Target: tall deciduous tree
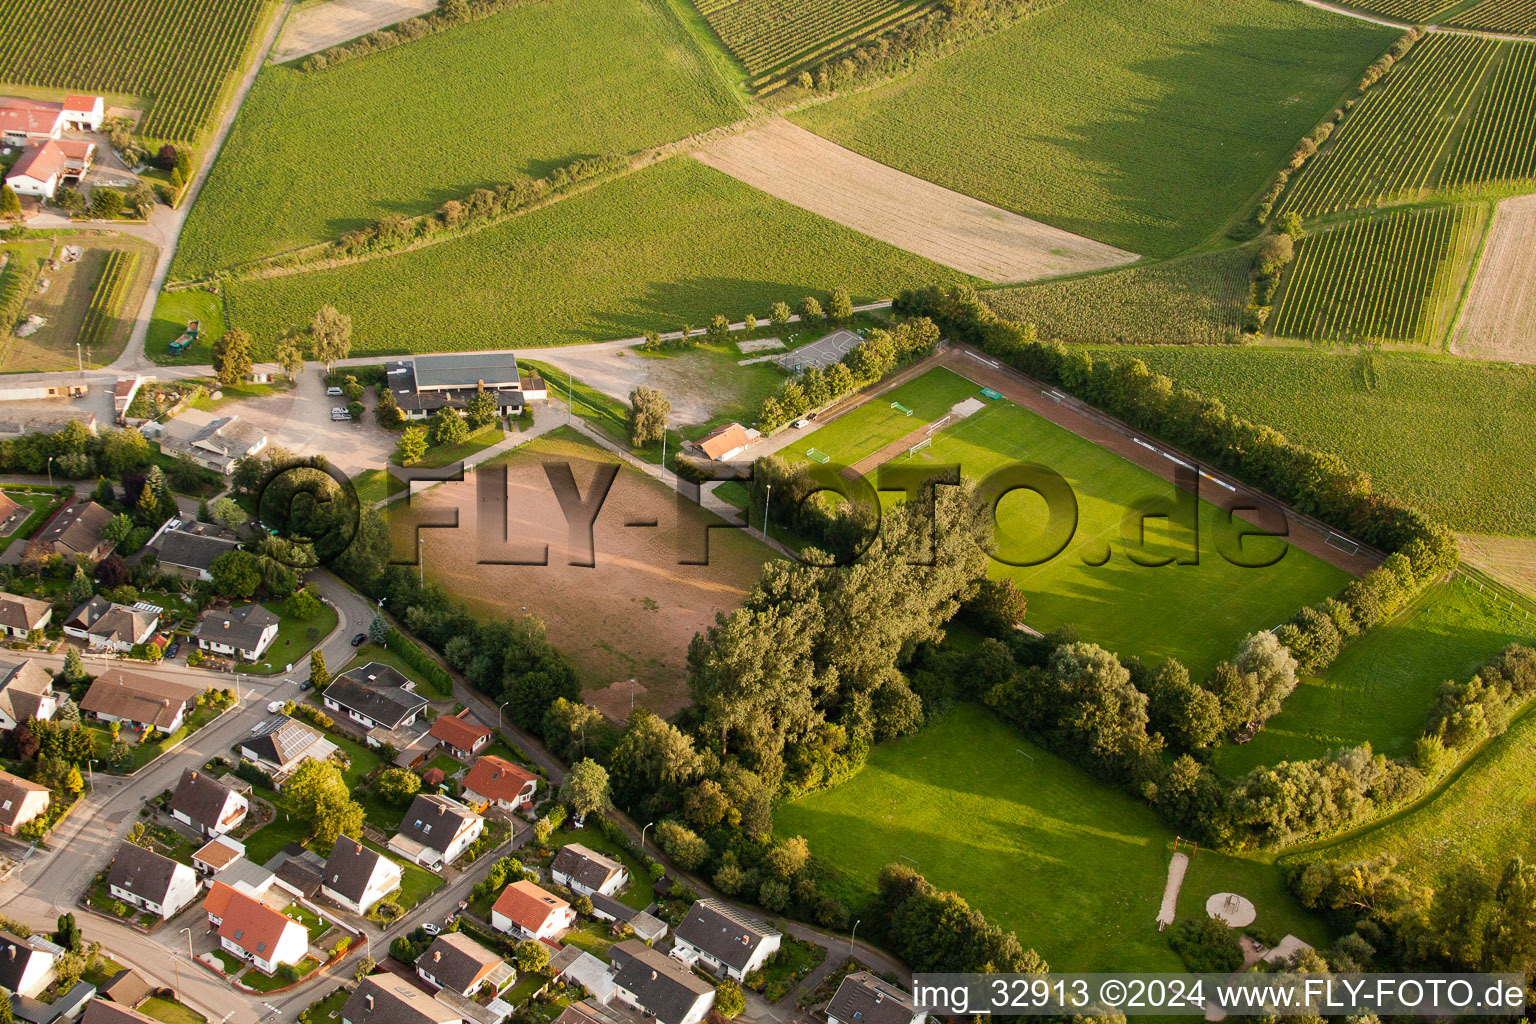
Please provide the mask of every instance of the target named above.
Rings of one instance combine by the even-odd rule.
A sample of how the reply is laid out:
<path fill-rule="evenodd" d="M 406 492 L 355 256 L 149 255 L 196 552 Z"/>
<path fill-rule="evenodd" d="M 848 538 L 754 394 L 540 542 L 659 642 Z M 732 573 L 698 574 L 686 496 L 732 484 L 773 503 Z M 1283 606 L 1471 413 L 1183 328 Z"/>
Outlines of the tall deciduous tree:
<path fill-rule="evenodd" d="M 444 406 L 435 413 L 431 422 L 430 439 L 433 446 L 450 445 L 461 443 L 468 437 L 469 428 L 462 416 L 454 409 Z"/>
<path fill-rule="evenodd" d="M 275 360 L 285 373 L 291 378 L 295 380 L 302 376 L 305 366 L 305 359 L 299 336 L 288 334 L 279 340 L 275 353 Z"/>
<path fill-rule="evenodd" d="M 429 447 L 427 431 L 424 427 L 408 427 L 402 433 L 396 442 L 395 461 L 402 466 L 410 465 L 424 457 Z"/>
<path fill-rule="evenodd" d="M 315 841 L 322 846 L 331 844 L 341 835 L 360 836 L 364 817 L 363 808 L 351 798 L 339 768 L 329 761 L 310 760 L 303 763 L 289 778 L 284 787 L 285 794 L 299 816 L 310 825 Z"/>
<path fill-rule="evenodd" d="M 486 389 L 482 383 L 466 404 L 466 417 L 471 428 L 478 430 L 494 423 L 498 417 L 498 405 L 494 394 Z"/>
<path fill-rule="evenodd" d="M 334 306 L 327 304 L 318 310 L 311 322 L 310 331 L 316 359 L 325 363 L 328 372 L 337 360 L 346 358 L 350 350 L 352 334 L 352 322 L 351 317 L 338 311 Z"/>
<path fill-rule="evenodd" d="M 642 385 L 632 391 L 630 397 L 629 429 L 632 446 L 639 447 L 649 442 L 662 439 L 671 410 L 670 401 L 658 390 Z"/>
<path fill-rule="evenodd" d="M 573 765 L 560 786 L 560 798 L 572 808 L 579 817 L 604 810 L 610 805 L 608 771 L 591 758 L 585 758 Z"/>

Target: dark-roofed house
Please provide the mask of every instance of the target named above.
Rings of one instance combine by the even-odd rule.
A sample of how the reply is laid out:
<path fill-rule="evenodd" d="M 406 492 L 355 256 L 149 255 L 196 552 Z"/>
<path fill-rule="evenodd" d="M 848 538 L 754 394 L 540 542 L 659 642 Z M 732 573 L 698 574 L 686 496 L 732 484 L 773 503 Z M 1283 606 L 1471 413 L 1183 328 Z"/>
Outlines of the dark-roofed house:
<path fill-rule="evenodd" d="M 51 797 L 51 791 L 46 787 L 0 769 L 0 832 L 10 835 L 16 835 L 21 828 L 47 811 Z"/>
<path fill-rule="evenodd" d="M 149 545 L 157 553 L 159 567 L 163 571 L 189 579 L 206 582 L 212 579 L 211 564 L 221 555 L 238 548 L 238 540 L 218 535 L 220 527 L 195 521 L 183 522 L 172 518 Z"/>
<path fill-rule="evenodd" d="M 170 733 L 179 728 L 201 690 L 196 686 L 165 678 L 112 668 L 98 676 L 80 703 L 80 708 L 101 720 L 123 722 L 141 730 L 151 727 Z"/>
<path fill-rule="evenodd" d="M 82 556 L 94 563 L 105 557 L 113 548 L 113 542 L 103 539 L 100 531 L 113 516 L 110 512 L 94 502 L 75 502 L 65 507 L 48 523 L 34 541 L 47 545 L 51 552 L 63 556 L 68 562 Z"/>
<path fill-rule="evenodd" d="M 593 955 L 572 944 L 567 944 L 550 958 L 547 971 L 552 977 L 579 984 L 596 1003 L 607 1005 L 612 1000 L 615 990 L 612 975 L 608 969 L 608 965 Z"/>
<path fill-rule="evenodd" d="M 492 804 L 507 812 L 515 811 L 519 806 L 531 804 L 538 784 L 538 776 L 495 754 L 479 757 L 464 778 L 461 793 L 464 802 L 482 811 Z"/>
<path fill-rule="evenodd" d="M 158 1024 L 154 1019 L 117 1000 L 108 1000 L 100 998 L 89 1001 L 80 1019 L 79 1024 Z"/>
<path fill-rule="evenodd" d="M 828 1024 L 923 1024 L 928 1012 L 916 1008 L 912 997 L 904 991 L 865 971 L 847 974 L 826 1007 Z"/>
<path fill-rule="evenodd" d="M 159 612 L 133 608 L 112 602 L 101 596 L 94 596 L 77 608 L 64 623 L 63 631 L 68 636 L 86 640 L 89 644 L 126 652 L 135 645 L 146 642 L 154 632 L 159 622 Z"/>
<path fill-rule="evenodd" d="M 7 593 L 0 595 L 0 634 L 24 640 L 35 630 L 45 629 L 52 616 L 52 607 L 49 602 Z"/>
<path fill-rule="evenodd" d="M 493 906 L 491 920 L 494 928 L 526 940 L 552 939 L 575 924 L 576 914 L 567 902 L 555 896 L 529 880 L 519 880 L 506 886 Z"/>
<path fill-rule="evenodd" d="M 593 916 L 598 919 L 625 923 L 629 925 L 635 937 L 648 944 L 653 944 L 667 934 L 668 928 L 665 922 L 645 912 L 637 910 L 610 897 L 600 894 L 591 894 L 589 898 L 593 906 Z"/>
<path fill-rule="evenodd" d="M 29 658 L 17 663 L 0 662 L 0 730 L 10 731 L 22 722 L 37 719 L 47 720 L 52 718 L 58 707 L 58 699 L 53 690 L 53 677 L 44 667 Z"/>
<path fill-rule="evenodd" d="M 436 794 L 418 794 L 403 818 L 398 833 L 389 841 L 389 849 L 416 863 L 435 870 L 452 863 L 477 839 L 483 830 L 484 818 L 468 807 L 448 797 Z"/>
<path fill-rule="evenodd" d="M 403 873 L 399 865 L 353 838 L 344 836 L 337 839 L 322 873 L 321 893 L 357 914 L 366 914 L 371 907 L 400 886 Z"/>
<path fill-rule="evenodd" d="M 249 604 L 236 609 L 204 612 L 190 636 L 195 639 L 200 649 L 224 655 L 236 655 L 248 661 L 257 661 L 276 638 L 279 628 L 279 618 L 259 604 Z"/>
<path fill-rule="evenodd" d="M 467 712 L 457 716 L 442 715 L 435 720 L 429 732 L 451 755 L 461 760 L 468 760 L 486 747 L 492 739 L 493 733 L 488 727 L 463 717 Z"/>
<path fill-rule="evenodd" d="M 738 981 L 755 971 L 780 947 L 782 937 L 780 933 L 716 900 L 703 898 L 694 904 L 674 931 L 674 944 L 671 955 L 691 965 L 701 965 L 718 974 L 724 974 Z"/>
<path fill-rule="evenodd" d="M 222 949 L 250 962 L 263 972 L 271 974 L 282 964 L 296 964 L 306 955 L 308 944 L 307 931 L 303 925 L 268 906 L 260 900 L 216 881 L 204 907 L 218 899 L 220 913 L 217 931 Z"/>
<path fill-rule="evenodd" d="M 617 1000 L 666 1024 L 698 1024 L 711 1009 L 715 996 L 715 987 L 693 973 L 687 966 L 632 938 L 610 948 L 610 961 L 614 970 L 615 996 Z"/>
<path fill-rule="evenodd" d="M 464 1024 L 460 1013 L 398 976 L 384 973 L 372 975 L 362 980 L 343 1006 L 341 1013 L 342 1024 Z"/>
<path fill-rule="evenodd" d="M 596 894 L 611 896 L 629 883 L 628 870 L 620 863 L 579 843 L 570 843 L 560 849 L 551 864 L 552 881 L 589 896 Z"/>
<path fill-rule="evenodd" d="M 159 444 L 162 451 L 184 455 L 201 465 L 222 474 L 229 474 L 240 459 L 261 452 L 269 442 L 265 431 L 254 425 L 239 422 L 239 415 L 224 415 L 188 408 L 164 425 Z"/>
<path fill-rule="evenodd" d="M 417 975 L 435 988 L 444 989 L 469 998 L 488 986 L 496 995 L 505 990 L 516 978 L 516 971 L 500 957 L 461 932 L 449 932 L 438 935 L 416 962 Z"/>
<path fill-rule="evenodd" d="M 237 827 L 245 818 L 249 808 L 247 798 L 224 784 L 207 772 L 189 768 L 184 770 L 169 805 L 173 817 L 197 830 L 199 834 L 211 837 L 222 835 Z"/>
<path fill-rule="evenodd" d="M 315 729 L 284 714 L 265 720 L 251 735 L 240 741 L 239 752 L 242 758 L 253 763 L 272 777 L 279 788 L 298 767 L 308 760 L 327 760 L 338 750 L 337 745 Z"/>
<path fill-rule="evenodd" d="M 135 1008 L 153 993 L 153 987 L 133 969 L 123 969 L 101 985 L 99 992 L 101 998 L 129 1008 Z"/>
<path fill-rule="evenodd" d="M 56 977 L 55 955 L 47 949 L 35 948 L 26 941 L 9 934 L 0 934 L 0 986 L 17 996 L 36 999 Z"/>
<path fill-rule="evenodd" d="M 163 920 L 170 918 L 192 902 L 200 893 L 200 884 L 193 868 L 124 840 L 116 852 L 108 878 L 108 888 L 112 896 L 140 910 L 155 914 Z"/>
<path fill-rule="evenodd" d="M 369 730 L 376 728 L 394 730 L 413 724 L 429 702 L 414 692 L 414 682 L 392 667 L 374 661 L 337 676 L 325 689 L 322 696 L 323 705 L 329 710 L 339 712 Z"/>
<path fill-rule="evenodd" d="M 515 355 L 510 354 L 452 353 L 387 362 L 385 379 L 401 410 L 410 419 L 426 419 L 444 406 L 462 411 L 470 398 L 482 387 L 495 397 L 498 415 L 516 415 L 532 400 L 548 398 L 541 382 L 537 390 L 521 382 Z"/>

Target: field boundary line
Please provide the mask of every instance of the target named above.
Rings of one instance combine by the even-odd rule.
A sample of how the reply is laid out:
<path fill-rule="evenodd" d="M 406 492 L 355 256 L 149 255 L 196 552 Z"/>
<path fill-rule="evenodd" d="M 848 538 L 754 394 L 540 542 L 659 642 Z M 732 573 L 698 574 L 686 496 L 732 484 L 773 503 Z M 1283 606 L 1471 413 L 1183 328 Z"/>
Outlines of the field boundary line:
<path fill-rule="evenodd" d="M 1413 24 L 1397 20 L 1323 0 L 1300 0 L 1306 5 L 1343 16 L 1405 31 L 1414 28 Z M 1428 32 L 1441 32 L 1451 35 L 1468 35 L 1493 40 L 1536 42 L 1531 36 L 1468 28 L 1454 25 L 1431 24 L 1423 26 Z"/>

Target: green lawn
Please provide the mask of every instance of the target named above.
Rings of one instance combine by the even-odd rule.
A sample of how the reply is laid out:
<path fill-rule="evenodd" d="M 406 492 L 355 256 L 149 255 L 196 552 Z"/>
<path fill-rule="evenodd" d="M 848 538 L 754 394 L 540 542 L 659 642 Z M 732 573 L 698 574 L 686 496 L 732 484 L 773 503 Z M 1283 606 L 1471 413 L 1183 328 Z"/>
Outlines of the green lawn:
<path fill-rule="evenodd" d="M 332 927 L 330 923 L 296 901 L 288 906 L 284 912 L 288 917 L 299 922 L 306 928 L 310 944 L 316 944 L 319 937 Z"/>
<path fill-rule="evenodd" d="M 1199 0 L 1084 0 L 1056 6 L 885 85 L 800 111 L 793 120 L 843 145 L 902 170 L 1065 229 L 1147 255 L 1170 256 L 1213 235 L 1259 193 L 1300 137 L 1342 100 L 1360 74 L 1400 33 L 1294 4 L 1239 0 L 1213 4 Z"/>
<path fill-rule="evenodd" d="M 608 923 L 590 919 L 582 919 L 575 928 L 563 935 L 560 941 L 564 944 L 574 945 L 606 962 L 609 958 L 609 949 L 615 942 L 610 936 Z"/>
<path fill-rule="evenodd" d="M 1338 455 L 1353 468 L 1371 475 L 1375 489 L 1419 506 L 1459 530 L 1536 537 L 1536 446 L 1518 440 L 1536 435 L 1536 368 L 1403 353 L 1364 355 L 1307 348 L 1198 348 L 1164 346 L 1114 349 L 1115 354 L 1133 354 L 1180 385 L 1221 400 L 1230 411 L 1275 428 L 1296 441 Z"/>
<path fill-rule="evenodd" d="M 350 996 L 350 991 L 343 987 L 310 1005 L 306 1011 L 308 1015 L 305 1019 L 309 1024 L 327 1024 L 340 1019 L 341 1010 Z"/>
<path fill-rule="evenodd" d="M 289 664 L 298 666 L 314 647 L 336 628 L 338 618 L 336 610 L 323 602 L 318 612 L 310 618 L 300 618 L 289 612 L 289 600 L 264 602 L 264 606 L 280 618 L 278 634 L 259 662 L 239 665 L 239 671 L 257 674 L 274 674 L 284 672 Z"/>
<path fill-rule="evenodd" d="M 413 468 L 429 468 L 445 466 L 473 455 L 500 442 L 505 434 L 499 423 L 489 425 L 469 434 L 465 440 L 456 444 L 435 446 L 429 449 L 423 458 L 412 464 Z"/>
<path fill-rule="evenodd" d="M 206 1024 L 206 1018 L 188 1007 L 172 999 L 155 996 L 150 998 L 138 1007 L 138 1011 L 165 1024 Z"/>
<path fill-rule="evenodd" d="M 1054 969 L 1069 971 L 1177 971 L 1183 968 L 1156 925 L 1174 834 L 1144 803 L 1093 780 L 1072 765 L 1035 746 L 978 706 L 962 705 L 918 734 L 875 748 L 865 769 L 847 783 L 775 809 L 775 833 L 808 838 L 812 852 L 837 868 L 833 890 L 852 903 L 856 917 L 872 894 L 877 871 L 901 858 L 940 888 L 956 890 L 993 922 L 1017 932 L 1023 945 L 1036 948 Z M 1323 927 L 1287 896 L 1277 870 L 1265 862 L 1200 851 L 1193 860 L 1180 893 L 1179 916 L 1199 915 L 1209 895 L 1228 890 L 1251 898 L 1258 909 L 1257 926 L 1279 935 L 1291 932 L 1312 943 L 1327 941 Z"/>
<path fill-rule="evenodd" d="M 267 993 L 292 983 L 277 975 L 268 975 L 252 967 L 241 979 L 241 983 L 260 993 Z M 320 967 L 320 962 L 312 956 L 308 956 L 297 965 L 301 977 L 306 976 Z"/>
<path fill-rule="evenodd" d="M 851 466 L 864 457 L 946 415 L 952 406 L 979 393 L 979 385 L 947 369 L 933 369 L 810 433 L 780 454 L 789 461 L 808 463 L 807 451 L 813 447 L 828 455 L 834 463 Z M 911 417 L 891 407 L 895 402 L 913 410 Z"/>
<path fill-rule="evenodd" d="M 4 551 L 13 543 L 25 543 L 40 527 L 52 509 L 63 500 L 58 495 L 34 492 L 14 491 L 4 491 L 5 495 L 20 505 L 30 506 L 33 510 L 20 527 L 5 537 L 0 537 L 0 552 Z"/>
<path fill-rule="evenodd" d="M 385 848 L 365 838 L 363 844 L 381 853 L 400 866 L 402 870 L 402 880 L 400 889 L 390 897 L 405 910 L 409 911 L 446 882 L 441 876 L 389 854 Z"/>
<path fill-rule="evenodd" d="M 280 807 L 273 821 L 259 829 L 244 841 L 247 848 L 247 859 L 258 865 L 264 865 L 291 843 L 302 843 L 308 838 L 310 831 L 306 824 L 299 819 L 287 814 Z"/>
<path fill-rule="evenodd" d="M 212 952 L 215 959 L 221 964 L 226 975 L 232 977 L 247 966 L 246 962 L 237 958 L 221 949 L 217 949 Z"/>
<path fill-rule="evenodd" d="M 352 355 L 550 345 L 637 336 L 647 331 L 703 326 L 717 313 L 766 315 L 771 303 L 846 287 L 855 303 L 891 296 L 905 286 L 963 281 L 966 277 L 778 200 L 687 158 L 678 156 L 487 230 L 421 250 L 319 272 L 231 283 L 227 289 L 231 322 L 253 332 L 259 357 L 269 356 L 282 332 L 310 322 L 315 310 L 328 301 L 353 318 Z"/>
<path fill-rule="evenodd" d="M 1393 757 L 1410 756 L 1413 742 L 1423 732 L 1426 716 L 1440 685 L 1449 680 L 1464 682 L 1512 641 L 1529 643 L 1536 634 L 1536 624 L 1479 592 L 1476 584 L 1461 577 L 1430 589 L 1402 615 L 1351 643 L 1321 678 L 1306 678 L 1251 743 L 1218 748 L 1213 761 L 1227 775 L 1241 775 L 1257 766 L 1318 757 L 1328 750 L 1370 742 L 1375 751 Z"/>
<path fill-rule="evenodd" d="M 406 489 L 405 483 L 384 469 L 371 469 L 363 472 L 351 480 L 361 503 L 377 503 Z"/>
<path fill-rule="evenodd" d="M 553 849 L 575 842 L 617 860 L 627 868 L 631 879 L 629 887 L 617 898 L 619 902 L 639 910 L 646 908 L 654 901 L 654 884 L 644 866 L 625 850 L 598 831 L 591 829 L 563 829 L 552 834 L 549 845 Z"/>
<path fill-rule="evenodd" d="M 390 214 L 421 214 L 481 187 L 493 187 L 523 174 L 539 177 L 579 156 L 640 151 L 741 117 L 741 107 L 660 0 L 623 0 L 597 5 L 573 0 L 529 5 L 315 74 L 277 65 L 263 69 L 190 217 L 173 267 L 174 277 L 201 276 L 223 266 L 325 240 Z M 302 189 L 273 187 L 300 165 L 309 167 Z M 315 161 L 320 153 L 346 154 L 341 160 Z"/>
<path fill-rule="evenodd" d="M 1201 501 L 1199 548 L 1187 531 L 1159 518 L 1147 520 L 1147 548 L 1140 558 L 1198 558 L 1198 563 L 1149 567 L 1131 562 L 1121 522 L 1142 500 L 1171 496 L 1174 486 L 1101 447 L 1011 403 L 1001 400 L 934 435 L 933 447 L 911 461 L 934 465 L 958 463 L 967 478 L 980 479 L 1000 467 L 1020 462 L 1039 463 L 1063 476 L 1076 494 L 1076 531 L 1061 554 L 1033 567 L 1012 567 L 992 561 L 993 577 L 1011 576 L 1029 599 L 1027 623 L 1043 632 L 1070 624 L 1086 639 L 1119 654 L 1155 662 L 1177 657 L 1197 680 L 1235 653 L 1243 636 L 1284 622 L 1300 608 L 1337 592 L 1349 579 L 1348 574 L 1279 540 L 1251 539 L 1243 550 L 1262 555 L 1284 550 L 1278 562 L 1266 568 L 1240 568 L 1218 554 L 1218 541 L 1228 517 L 1216 505 Z M 1044 500 L 1023 490 L 1004 498 L 998 507 L 999 547 L 1017 553 L 1016 561 L 1042 557 Z"/>
<path fill-rule="evenodd" d="M 203 365 L 211 362 L 212 344 L 222 336 L 226 328 L 223 299 L 219 296 L 200 288 L 176 291 L 161 291 L 157 299 L 145 343 L 146 354 L 161 364 Z M 194 320 L 201 322 L 198 338 L 177 356 L 170 356 L 168 346 L 185 332 L 187 323 Z"/>

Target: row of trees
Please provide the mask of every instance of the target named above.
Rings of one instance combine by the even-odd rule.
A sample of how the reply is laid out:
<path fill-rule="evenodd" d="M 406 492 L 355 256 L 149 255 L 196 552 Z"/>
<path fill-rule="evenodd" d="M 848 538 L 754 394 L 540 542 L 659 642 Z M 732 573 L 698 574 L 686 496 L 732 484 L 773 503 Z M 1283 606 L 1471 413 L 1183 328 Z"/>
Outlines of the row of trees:
<path fill-rule="evenodd" d="M 900 321 L 891 330 L 873 329 L 862 342 L 847 352 L 841 360 L 824 368 L 811 367 L 783 383 L 775 394 L 763 400 L 757 415 L 758 428 L 768 432 L 807 413 L 813 413 L 841 398 L 881 379 L 899 367 L 931 354 L 940 336 L 939 328 L 931 319 L 920 316 Z"/>

